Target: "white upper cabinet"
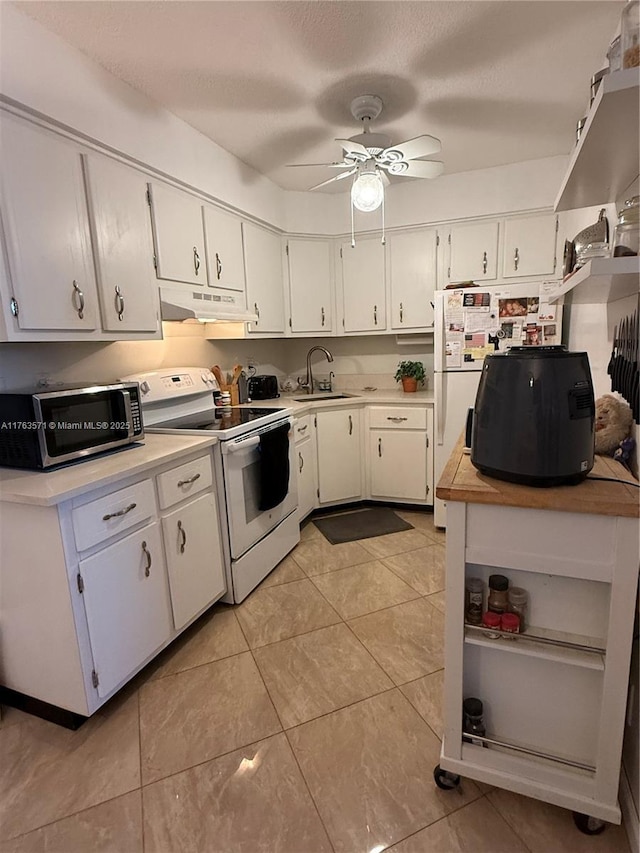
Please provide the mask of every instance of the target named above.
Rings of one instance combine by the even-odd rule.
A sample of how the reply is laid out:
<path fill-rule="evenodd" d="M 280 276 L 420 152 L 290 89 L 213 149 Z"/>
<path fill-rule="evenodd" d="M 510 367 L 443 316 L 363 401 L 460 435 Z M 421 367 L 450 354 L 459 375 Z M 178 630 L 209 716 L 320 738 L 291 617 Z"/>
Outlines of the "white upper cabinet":
<path fill-rule="evenodd" d="M 208 280 L 210 286 L 245 293 L 246 289 L 243 244 L 242 222 L 239 218 L 209 205 L 204 205 L 203 212 Z"/>
<path fill-rule="evenodd" d="M 451 226 L 448 237 L 449 249 L 449 259 L 447 279 L 450 283 L 467 281 L 472 280 L 480 284 L 487 281 L 495 280 L 497 276 L 498 222 L 494 221 L 455 225 Z"/>
<path fill-rule="evenodd" d="M 393 234 L 388 238 L 387 249 L 389 261 L 391 300 L 391 328 L 397 331 L 432 328 L 434 320 L 433 305 L 433 295 L 436 285 L 436 267 L 437 233 L 435 229 Z"/>
<path fill-rule="evenodd" d="M 329 240 L 293 239 L 288 240 L 287 246 L 291 319 L 290 327 L 293 333 L 327 333 L 333 330 L 331 272 L 331 245 Z"/>
<path fill-rule="evenodd" d="M 248 310 L 254 311 L 258 318 L 256 322 L 249 324 L 249 332 L 260 334 L 284 334 L 285 324 L 283 289 L 282 249 L 280 237 L 274 233 L 251 223 L 245 223 L 244 228 L 245 261 Z"/>
<path fill-rule="evenodd" d="M 157 278 L 200 285 L 207 285 L 207 274 L 205 260 L 203 220 L 202 216 L 201 203 L 198 198 L 180 190 L 161 183 L 148 184 L 150 196 L 153 231 L 155 246 Z"/>
<path fill-rule="evenodd" d="M 83 155 L 95 259 L 103 329 L 114 332 L 157 332 L 159 328 L 158 290 L 153 267 L 153 249 L 146 194 L 147 187 L 144 175 L 102 155 Z"/>
<path fill-rule="evenodd" d="M 97 293 L 80 152 L 74 144 L 3 112 L 2 117 L 2 157 L 0 163 L 2 190 L 2 214 L 13 299 L 11 305 L 20 330 L 62 330 L 84 332 L 99 328 Z M 12 300 L 6 293 L 3 299 Z"/>
<path fill-rule="evenodd" d="M 503 244 L 503 278 L 528 277 L 542 275 L 552 275 L 556 269 L 556 246 L 557 218 L 553 213 L 504 220 Z"/>
<path fill-rule="evenodd" d="M 344 332 L 377 332 L 386 330 L 385 267 L 385 248 L 377 238 L 358 238 L 354 248 L 350 242 L 343 242 L 340 249 L 343 293 Z"/>

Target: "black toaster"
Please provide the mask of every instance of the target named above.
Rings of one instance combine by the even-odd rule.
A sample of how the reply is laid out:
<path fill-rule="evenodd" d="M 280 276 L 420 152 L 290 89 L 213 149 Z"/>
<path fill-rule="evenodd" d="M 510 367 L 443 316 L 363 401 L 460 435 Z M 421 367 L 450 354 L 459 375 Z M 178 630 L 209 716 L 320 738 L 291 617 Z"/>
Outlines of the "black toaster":
<path fill-rule="evenodd" d="M 256 375 L 249 378 L 248 383 L 248 392 L 251 400 L 256 400 L 273 399 L 279 397 L 278 380 L 276 375 Z"/>

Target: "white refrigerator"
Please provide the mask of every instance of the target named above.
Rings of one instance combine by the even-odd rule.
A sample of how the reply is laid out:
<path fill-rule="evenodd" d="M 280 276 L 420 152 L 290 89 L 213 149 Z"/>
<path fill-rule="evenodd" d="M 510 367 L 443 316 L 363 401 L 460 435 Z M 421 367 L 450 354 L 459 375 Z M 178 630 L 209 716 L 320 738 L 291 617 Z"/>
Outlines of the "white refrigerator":
<path fill-rule="evenodd" d="M 435 295 L 434 384 L 435 457 L 434 464 L 436 484 L 461 433 L 465 428 L 468 409 L 473 407 L 485 355 L 517 345 L 533 346 L 556 345 L 562 342 L 562 306 L 545 300 L 545 294 L 548 290 L 546 282 L 522 283 L 437 291 Z M 436 497 L 434 501 L 434 522 L 437 527 L 446 527 L 446 503 Z M 549 288 L 557 285 L 554 281 Z"/>

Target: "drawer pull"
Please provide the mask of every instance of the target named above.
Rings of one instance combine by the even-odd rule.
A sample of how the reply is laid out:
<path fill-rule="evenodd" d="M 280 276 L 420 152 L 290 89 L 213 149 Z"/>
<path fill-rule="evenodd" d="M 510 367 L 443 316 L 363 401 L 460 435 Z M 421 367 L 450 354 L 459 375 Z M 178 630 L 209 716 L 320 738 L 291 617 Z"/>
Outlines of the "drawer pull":
<path fill-rule="evenodd" d="M 146 557 L 146 563 L 144 571 L 146 577 L 150 577 L 150 570 L 152 563 L 152 558 L 149 550 L 148 550 L 146 541 L 143 540 L 141 544 L 142 550 Z"/>
<path fill-rule="evenodd" d="M 353 420 L 351 415 L 348 416 L 349 424 L 349 435 L 352 435 L 353 431 Z"/>
<path fill-rule="evenodd" d="M 196 473 L 196 474 L 189 478 L 184 480 L 179 480 L 177 485 L 180 487 L 191 484 L 200 478 L 200 473 Z"/>
<path fill-rule="evenodd" d="M 180 545 L 180 553 L 183 554 L 185 550 L 187 539 L 186 532 L 180 520 L 178 520 L 177 527 L 182 536 L 182 541 Z"/>
<path fill-rule="evenodd" d="M 403 422 L 408 420 L 408 418 L 406 417 L 395 417 L 387 416 L 387 420 L 392 421 L 390 422 L 398 423 Z"/>
<path fill-rule="evenodd" d="M 107 521 L 113 518 L 120 517 L 124 516 L 131 511 L 136 508 L 137 504 L 133 502 L 126 507 L 118 511 L 104 515 L 102 520 Z"/>
<path fill-rule="evenodd" d="M 308 428 L 308 424 L 306 424 L 297 428 L 300 433 L 304 432 Z"/>
<path fill-rule="evenodd" d="M 303 469 L 304 465 L 304 460 L 301 454 L 299 452 L 299 472 L 301 473 Z"/>

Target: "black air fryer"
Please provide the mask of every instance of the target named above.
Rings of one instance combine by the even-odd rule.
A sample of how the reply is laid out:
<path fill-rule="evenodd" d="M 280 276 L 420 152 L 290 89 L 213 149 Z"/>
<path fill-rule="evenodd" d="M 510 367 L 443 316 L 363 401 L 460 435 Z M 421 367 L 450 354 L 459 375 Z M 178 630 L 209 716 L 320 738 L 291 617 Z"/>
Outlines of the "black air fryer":
<path fill-rule="evenodd" d="M 506 354 L 486 355 L 475 403 L 472 434 L 471 463 L 487 476 L 532 486 L 548 487 L 564 484 L 576 484 L 584 479 L 594 464 L 595 401 L 587 352 L 570 352 L 563 346 L 543 347 L 512 347 Z"/>

